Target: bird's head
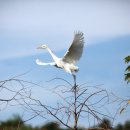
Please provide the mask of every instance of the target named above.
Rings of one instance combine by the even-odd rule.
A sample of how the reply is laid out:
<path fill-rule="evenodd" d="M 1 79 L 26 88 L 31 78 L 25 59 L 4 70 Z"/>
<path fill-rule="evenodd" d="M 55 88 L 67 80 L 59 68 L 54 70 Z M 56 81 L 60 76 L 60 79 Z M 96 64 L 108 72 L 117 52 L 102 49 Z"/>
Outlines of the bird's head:
<path fill-rule="evenodd" d="M 38 49 L 46 49 L 47 47 L 47 45 L 43 44 L 45 45 L 40 45 L 40 46 L 36 48 Z"/>

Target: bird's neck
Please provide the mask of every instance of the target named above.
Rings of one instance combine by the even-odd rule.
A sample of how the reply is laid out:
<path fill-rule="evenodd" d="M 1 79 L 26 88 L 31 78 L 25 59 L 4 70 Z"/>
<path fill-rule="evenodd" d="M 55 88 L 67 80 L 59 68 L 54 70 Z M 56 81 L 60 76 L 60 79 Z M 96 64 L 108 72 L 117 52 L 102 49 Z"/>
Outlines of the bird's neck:
<path fill-rule="evenodd" d="M 55 62 L 59 59 L 52 51 L 50 48 L 47 48 L 48 52 L 50 53 L 52 57 Z"/>

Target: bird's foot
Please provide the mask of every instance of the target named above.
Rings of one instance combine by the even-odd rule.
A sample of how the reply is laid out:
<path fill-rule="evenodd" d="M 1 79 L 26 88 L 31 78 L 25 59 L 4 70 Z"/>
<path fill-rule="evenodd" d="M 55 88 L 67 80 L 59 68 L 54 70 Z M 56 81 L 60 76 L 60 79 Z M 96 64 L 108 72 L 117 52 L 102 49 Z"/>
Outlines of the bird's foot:
<path fill-rule="evenodd" d="M 78 93 L 79 89 L 78 85 L 76 85 L 72 87 L 71 90 L 72 92 L 77 93 Z"/>

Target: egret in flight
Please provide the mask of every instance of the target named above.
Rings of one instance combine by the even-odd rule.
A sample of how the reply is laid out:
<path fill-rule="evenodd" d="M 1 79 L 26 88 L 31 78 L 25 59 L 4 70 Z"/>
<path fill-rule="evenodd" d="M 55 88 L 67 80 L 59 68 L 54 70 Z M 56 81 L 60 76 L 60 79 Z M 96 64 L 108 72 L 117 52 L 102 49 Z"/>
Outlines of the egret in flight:
<path fill-rule="evenodd" d="M 78 60 L 79 60 L 82 55 L 84 44 L 84 40 L 83 33 L 81 32 L 77 32 L 74 34 L 74 38 L 69 48 L 65 54 L 62 58 L 57 57 L 47 45 L 42 45 L 37 48 L 38 49 L 45 49 L 49 52 L 52 57 L 54 61 L 55 62 L 47 63 L 46 63 L 38 59 L 36 59 L 36 63 L 39 65 L 49 65 L 54 66 L 58 68 L 64 69 L 67 72 L 75 77 L 76 76 L 72 73 L 75 72 L 76 72 L 80 69 L 76 66 L 75 65 Z"/>

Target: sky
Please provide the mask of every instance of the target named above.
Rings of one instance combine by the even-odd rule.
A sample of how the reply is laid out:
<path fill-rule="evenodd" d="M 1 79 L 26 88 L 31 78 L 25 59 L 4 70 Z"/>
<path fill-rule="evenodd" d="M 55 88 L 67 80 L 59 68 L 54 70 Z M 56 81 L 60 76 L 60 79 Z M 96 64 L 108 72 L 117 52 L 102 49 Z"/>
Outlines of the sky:
<path fill-rule="evenodd" d="M 99 84 L 103 84 L 103 87 L 109 90 L 114 92 L 118 95 L 124 98 L 128 98 L 130 90 L 129 86 L 124 81 L 124 71 L 126 66 L 124 62 L 124 57 L 130 54 L 130 50 L 130 1 L 128 0 L 74 0 L 61 0 L 63 1 L 57 0 L 0 0 L 0 68 L 0 80 L 3 80 L 25 72 L 31 70 L 28 74 L 23 77 L 27 80 L 31 81 L 32 80 L 37 82 L 43 80 L 41 81 L 46 81 L 51 79 L 55 77 L 63 77 L 71 81 L 71 76 L 63 71 L 50 67 L 45 67 L 37 66 L 34 59 L 40 58 L 47 62 L 52 60 L 49 54 L 45 51 L 39 51 L 35 48 L 42 43 L 47 44 L 59 57 L 63 56 L 73 39 L 74 35 L 74 31 L 81 31 L 84 33 L 85 41 L 85 46 L 82 58 L 78 63 L 80 70 L 77 75 L 77 79 L 79 83 L 89 82 L 92 85 Z M 5 119 L 9 117 L 15 112 L 17 108 L 9 108 L 0 113 L 0 120 Z M 121 122 L 130 119 L 128 116 L 129 111 L 118 118 L 117 122 Z M 37 124 L 39 123 L 34 120 L 28 123 L 33 123 Z M 38 96 L 41 90 L 37 90 L 36 96 Z"/>

